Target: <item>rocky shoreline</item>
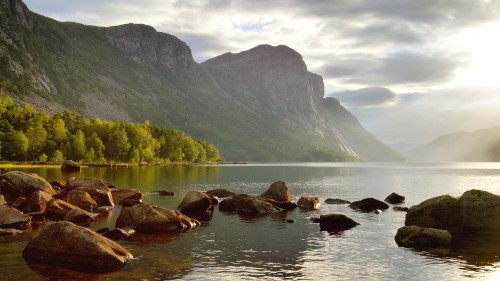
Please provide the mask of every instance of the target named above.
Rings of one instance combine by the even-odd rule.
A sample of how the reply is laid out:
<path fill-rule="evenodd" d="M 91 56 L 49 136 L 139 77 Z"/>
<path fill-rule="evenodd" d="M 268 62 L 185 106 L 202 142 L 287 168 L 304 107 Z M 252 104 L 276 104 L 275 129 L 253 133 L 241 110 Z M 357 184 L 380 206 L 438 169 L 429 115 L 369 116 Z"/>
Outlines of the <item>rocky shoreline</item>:
<path fill-rule="evenodd" d="M 319 209 L 321 205 L 320 198 L 312 196 L 304 196 L 295 202 L 285 182 L 279 181 L 271 184 L 265 192 L 259 195 L 237 194 L 225 189 L 204 191 L 189 191 L 175 210 L 142 203 L 143 194 L 128 188 L 118 188 L 102 179 L 70 177 L 66 182 L 49 182 L 35 174 L 13 171 L 0 175 L 0 236 L 16 235 L 32 231 L 32 225 L 40 226 L 22 253 L 23 257 L 28 264 L 47 264 L 87 272 L 110 272 L 118 270 L 131 261 L 133 255 L 115 241 L 138 235 L 146 235 L 162 233 L 176 234 L 192 230 L 203 224 L 210 224 L 216 205 L 221 212 L 243 216 L 259 217 L 292 210 L 298 208 L 306 211 Z M 500 229 L 500 197 L 484 191 L 470 190 L 460 197 L 442 196 L 430 199 L 408 209 L 405 226 L 400 228 L 394 237 L 398 246 L 422 249 L 443 248 L 452 247 L 458 243 L 462 234 L 479 233 L 498 233 Z M 348 207 L 358 212 L 380 214 L 390 209 L 390 203 L 395 211 L 405 211 L 405 207 L 399 205 L 405 201 L 405 197 L 394 193 L 385 198 L 386 203 L 373 198 L 350 202 L 340 199 L 327 198 L 324 204 L 349 204 Z M 361 224 L 342 214 L 325 214 L 318 217 L 312 217 L 311 221 L 319 224 L 319 230 L 337 234 Z M 121 205 L 122 209 L 116 221 L 115 228 L 94 230 L 88 228 L 99 216 L 108 216 L 110 210 L 116 205 Z M 171 196 L 176 195 L 167 191 L 157 191 L 157 196 Z"/>

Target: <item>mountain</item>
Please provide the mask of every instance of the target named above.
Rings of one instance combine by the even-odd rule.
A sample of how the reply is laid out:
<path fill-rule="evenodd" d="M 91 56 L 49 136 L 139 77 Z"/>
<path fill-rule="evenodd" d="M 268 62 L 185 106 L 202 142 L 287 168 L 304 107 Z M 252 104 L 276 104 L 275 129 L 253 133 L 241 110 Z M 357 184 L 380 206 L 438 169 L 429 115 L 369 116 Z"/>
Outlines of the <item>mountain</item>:
<path fill-rule="evenodd" d="M 88 117 L 141 122 L 147 119 L 153 124 L 177 129 L 215 144 L 227 160 L 244 161 L 399 161 L 403 158 L 364 129 L 353 115 L 332 98 L 324 98 L 324 86 L 321 76 L 309 72 L 301 55 L 289 47 L 262 45 L 237 54 L 227 53 L 200 64 L 194 61 L 189 46 L 174 36 L 156 31 L 153 27 L 139 24 L 129 24 L 111 27 L 97 27 L 68 22 L 61 22 L 30 12 L 21 0 L 0 0 L 0 86 L 17 101 L 32 104 L 51 113 L 67 109 L 74 110 Z"/>
<path fill-rule="evenodd" d="M 487 129 L 482 129 L 471 132 L 458 132 L 441 136 L 432 142 L 418 147 L 407 155 L 411 161 L 430 162 L 500 162 L 500 126 Z"/>

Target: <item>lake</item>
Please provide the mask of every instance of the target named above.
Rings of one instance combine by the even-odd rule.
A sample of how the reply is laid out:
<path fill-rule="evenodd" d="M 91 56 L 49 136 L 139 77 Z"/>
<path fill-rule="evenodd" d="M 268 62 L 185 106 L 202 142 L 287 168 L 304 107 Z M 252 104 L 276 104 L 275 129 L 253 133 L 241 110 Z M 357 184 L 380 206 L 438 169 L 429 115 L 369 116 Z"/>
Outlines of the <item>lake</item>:
<path fill-rule="evenodd" d="M 22 258 L 21 253 L 32 234 L 0 239 L 0 280 L 76 279 L 81 280 L 165 280 L 174 279 L 197 280 L 281 280 L 285 279 L 316 280 L 459 280 L 467 279 L 500 280 L 500 243 L 473 241 L 472 246 L 447 252 L 427 252 L 398 247 L 394 240 L 397 229 L 404 225 L 405 213 L 389 209 L 379 214 L 367 214 L 354 211 L 345 205 L 331 205 L 323 203 L 317 211 L 295 210 L 265 217 L 254 218 L 222 213 L 215 209 L 213 218 L 209 223 L 191 231 L 176 235 L 140 235 L 128 241 L 118 241 L 134 255 L 134 260 L 118 272 L 97 275 L 44 266 L 28 266 Z M 261 194 L 275 181 L 282 180 L 286 182 L 295 201 L 302 196 L 318 196 L 322 202 L 328 198 L 339 198 L 351 201 L 372 197 L 382 200 L 393 191 L 407 197 L 404 205 L 409 207 L 429 198 L 445 194 L 460 196 L 464 192 L 471 189 L 481 189 L 500 195 L 500 163 L 454 163 L 432 164 L 398 163 L 294 163 L 290 164 L 264 164 L 113 168 L 84 168 L 81 173 L 64 173 L 55 168 L 20 170 L 37 173 L 48 180 L 64 180 L 73 176 L 95 177 L 107 180 L 117 186 L 134 188 L 144 193 L 144 202 L 167 208 L 176 208 L 188 191 L 205 191 L 218 188 L 226 188 L 236 193 Z M 310 222 L 309 218 L 331 213 L 342 213 L 360 223 L 358 227 L 336 234 L 320 231 L 319 225 Z M 111 215 L 100 219 L 90 227 L 95 230 L 104 227 L 113 227 L 121 207 L 115 207 Z M 151 192 L 160 189 L 176 192 L 174 197 L 163 197 Z M 287 219 L 294 219 L 296 223 L 286 223 Z M 0 175 L 8 171 L 0 169 Z"/>

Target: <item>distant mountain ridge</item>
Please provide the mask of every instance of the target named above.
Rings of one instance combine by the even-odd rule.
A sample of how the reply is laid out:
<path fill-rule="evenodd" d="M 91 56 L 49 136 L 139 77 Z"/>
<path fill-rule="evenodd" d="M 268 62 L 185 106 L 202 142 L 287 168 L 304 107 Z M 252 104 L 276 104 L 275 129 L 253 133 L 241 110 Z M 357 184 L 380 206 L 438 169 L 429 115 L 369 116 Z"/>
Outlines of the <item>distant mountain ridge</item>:
<path fill-rule="evenodd" d="M 50 112 L 66 108 L 77 111 L 89 117 L 142 122 L 147 119 L 154 124 L 180 130 L 215 144 L 226 159 L 237 161 L 402 161 L 402 157 L 377 139 L 360 125 L 356 118 L 333 98 L 324 98 L 324 86 L 321 76 L 309 72 L 301 55 L 289 47 L 262 45 L 237 54 L 227 53 L 199 64 L 194 61 L 189 46 L 174 36 L 158 32 L 152 27 L 140 24 L 129 24 L 105 28 L 72 23 L 62 23 L 31 12 L 20 0 L 0 0 L 0 86 L 16 100 L 31 103 Z"/>
<path fill-rule="evenodd" d="M 433 162 L 500 162 L 500 125 L 492 128 L 476 130 L 471 132 L 458 132 L 441 136 L 430 143 L 418 147 L 407 155 L 410 161 Z"/>

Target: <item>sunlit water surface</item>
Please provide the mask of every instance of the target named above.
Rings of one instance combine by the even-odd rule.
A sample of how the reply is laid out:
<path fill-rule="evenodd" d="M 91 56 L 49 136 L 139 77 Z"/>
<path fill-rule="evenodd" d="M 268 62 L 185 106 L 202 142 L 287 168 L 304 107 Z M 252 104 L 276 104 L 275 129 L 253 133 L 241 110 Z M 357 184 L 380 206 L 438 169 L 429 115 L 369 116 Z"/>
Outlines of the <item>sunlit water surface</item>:
<path fill-rule="evenodd" d="M 194 230 L 177 235 L 139 235 L 131 240 L 118 242 L 134 254 L 134 260 L 120 271 L 100 275 L 81 273 L 53 267 L 27 265 L 22 258 L 21 253 L 32 234 L 0 239 L 0 280 L 69 280 L 161 280 L 174 279 L 197 280 L 249 280 L 262 279 L 337 280 L 460 280 L 468 279 L 500 280 L 500 249 L 497 244 L 482 245 L 445 252 L 424 252 L 398 247 L 393 240 L 397 229 L 404 225 L 405 213 L 388 210 L 378 215 L 358 213 L 343 205 L 329 205 L 323 203 L 318 211 L 304 211 L 297 209 L 286 213 L 258 218 L 244 218 L 234 214 L 223 214 L 216 209 L 211 222 Z M 219 188 L 226 188 L 237 193 L 262 194 L 273 181 L 282 180 L 286 182 L 295 200 L 303 196 L 319 196 L 322 202 L 328 198 L 340 198 L 351 201 L 372 197 L 382 200 L 393 191 L 406 196 L 405 206 L 411 206 L 431 197 L 446 194 L 458 196 L 470 189 L 481 189 L 500 194 L 500 163 L 456 163 L 434 164 L 386 163 L 305 163 L 301 164 L 266 164 L 116 168 L 84 168 L 81 173 L 63 173 L 58 169 L 29 169 L 24 171 L 35 172 L 49 180 L 65 180 L 73 175 L 102 178 L 120 187 L 130 187 L 144 192 L 144 202 L 175 209 L 186 193 L 193 190 L 202 191 Z M 342 213 L 359 222 L 359 226 L 336 235 L 320 231 L 318 225 L 310 222 L 309 218 L 330 213 Z M 113 213 L 93 224 L 91 228 L 113 227 L 121 207 L 115 207 Z M 175 197 L 162 197 L 151 192 L 160 189 L 176 192 Z M 296 223 L 287 223 L 286 219 L 294 219 Z M 2 174 L 8 170 L 0 170 Z"/>

